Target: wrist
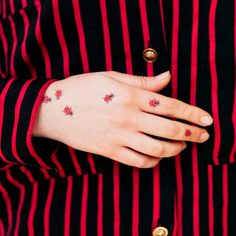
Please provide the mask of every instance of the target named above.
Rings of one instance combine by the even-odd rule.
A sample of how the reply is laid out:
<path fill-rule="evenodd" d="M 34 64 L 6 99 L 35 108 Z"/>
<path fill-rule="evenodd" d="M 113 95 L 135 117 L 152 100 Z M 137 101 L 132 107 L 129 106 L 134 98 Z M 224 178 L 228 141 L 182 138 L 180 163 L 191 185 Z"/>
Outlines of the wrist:
<path fill-rule="evenodd" d="M 37 137 L 52 138 L 52 134 L 54 133 L 55 129 L 55 122 L 53 116 L 55 107 L 55 103 L 53 106 L 51 102 L 45 102 L 45 98 L 49 98 L 53 99 L 53 94 L 55 93 L 55 89 L 59 81 L 55 81 L 49 85 L 44 94 L 44 97 L 38 109 L 34 125 L 32 132 L 32 137 Z"/>

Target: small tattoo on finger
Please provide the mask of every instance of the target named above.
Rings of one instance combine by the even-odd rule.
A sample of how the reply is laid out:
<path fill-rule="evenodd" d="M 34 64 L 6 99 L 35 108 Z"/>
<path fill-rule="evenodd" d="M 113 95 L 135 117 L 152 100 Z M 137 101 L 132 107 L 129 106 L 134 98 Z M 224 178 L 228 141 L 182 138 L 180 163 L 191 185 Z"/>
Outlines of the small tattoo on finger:
<path fill-rule="evenodd" d="M 67 106 L 66 106 L 63 111 L 65 115 L 66 115 L 69 116 L 67 115 L 72 116 L 74 113 L 71 107 Z"/>
<path fill-rule="evenodd" d="M 114 94 L 112 93 L 105 95 L 103 99 L 106 103 L 110 103 L 108 102 L 112 101 L 113 97 L 114 99 Z"/>
<path fill-rule="evenodd" d="M 189 137 L 189 135 L 190 137 L 192 133 L 190 129 L 186 129 L 185 132 L 185 136 Z"/>
<path fill-rule="evenodd" d="M 155 107 L 159 105 L 160 103 L 160 101 L 156 99 L 153 99 L 149 101 L 149 105 L 152 107 Z"/>

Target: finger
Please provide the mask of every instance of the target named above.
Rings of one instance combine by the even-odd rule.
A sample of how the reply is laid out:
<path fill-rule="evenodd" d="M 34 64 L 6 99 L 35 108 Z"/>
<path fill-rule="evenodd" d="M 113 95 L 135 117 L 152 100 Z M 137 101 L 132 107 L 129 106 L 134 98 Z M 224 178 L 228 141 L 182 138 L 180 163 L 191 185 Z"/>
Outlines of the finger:
<path fill-rule="evenodd" d="M 205 129 L 197 127 L 197 126 L 190 125 L 176 121 L 157 116 L 150 114 L 144 113 L 140 113 L 137 118 L 137 127 L 138 131 L 139 131 L 159 137 L 161 137 L 173 140 L 184 141 L 189 141 L 194 142 L 201 143 L 205 141 L 209 138 L 209 135 Z"/>
<path fill-rule="evenodd" d="M 147 155 L 155 157 L 169 157 L 174 156 L 181 152 L 182 150 L 186 148 L 186 144 L 185 142 L 181 142 L 165 141 L 155 139 L 143 133 L 137 132 L 124 136 L 127 138 L 125 144 L 130 148 L 146 155 Z"/>
<path fill-rule="evenodd" d="M 159 75 L 151 77 L 141 76 L 135 75 L 131 75 L 114 71 L 108 71 L 110 72 L 105 72 L 106 73 L 116 80 L 120 81 L 120 82 L 128 84 L 132 86 L 133 86 L 147 90 L 154 91 L 152 92 L 157 92 L 163 89 L 169 82 L 171 77 L 169 71 L 163 73 Z M 105 73 L 104 72 L 100 72 L 103 73 Z"/>
<path fill-rule="evenodd" d="M 160 157 L 162 158 L 169 157 L 173 157 L 177 155 L 187 147 L 186 143 L 182 142 L 170 141 L 160 141 L 163 146 L 163 151 Z"/>
<path fill-rule="evenodd" d="M 115 160 L 121 163 L 132 166 L 140 168 L 151 168 L 155 166 L 159 163 L 160 159 L 161 158 L 153 157 L 149 156 L 138 152 L 127 147 L 121 147 L 117 152 L 114 159 Z"/>
<path fill-rule="evenodd" d="M 213 120 L 210 114 L 202 109 L 198 107 L 191 105 L 176 99 L 167 97 L 163 95 L 147 91 L 139 90 L 137 93 L 137 105 L 141 110 L 146 112 L 165 116 L 170 117 L 172 117 L 184 120 L 203 126 L 207 126 L 212 124 Z"/>

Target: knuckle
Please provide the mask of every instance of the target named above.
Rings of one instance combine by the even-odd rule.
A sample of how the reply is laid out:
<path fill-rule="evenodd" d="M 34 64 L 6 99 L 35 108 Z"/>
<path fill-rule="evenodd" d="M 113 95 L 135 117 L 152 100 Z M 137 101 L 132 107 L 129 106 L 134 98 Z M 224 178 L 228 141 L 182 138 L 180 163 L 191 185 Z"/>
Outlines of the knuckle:
<path fill-rule="evenodd" d="M 159 157 L 163 157 L 165 152 L 165 149 L 163 144 L 161 143 L 159 143 L 159 145 L 156 151 L 156 156 Z"/>
<path fill-rule="evenodd" d="M 136 167 L 141 168 L 150 168 L 150 165 L 151 163 L 148 157 L 143 157 L 139 159 L 136 164 Z"/>
<path fill-rule="evenodd" d="M 151 145 L 153 146 L 149 148 L 150 152 L 150 154 L 151 152 L 153 156 L 158 157 L 162 154 L 163 150 L 163 146 L 159 144 L 157 145 Z"/>
<path fill-rule="evenodd" d="M 121 148 L 115 148 L 117 149 L 112 152 L 111 153 L 108 157 L 108 154 L 107 157 L 115 161 L 129 165 L 130 165 L 129 160 L 126 160 L 127 158 L 124 160 L 124 153 L 125 153 L 123 149 Z"/>
<path fill-rule="evenodd" d="M 177 124 L 173 123 L 173 124 L 167 126 L 166 129 L 166 133 L 168 136 L 169 137 L 173 138 L 177 136 L 179 132 L 179 126 Z"/>
<path fill-rule="evenodd" d="M 119 76 L 120 76 L 121 73 L 117 71 L 113 70 L 110 70 L 106 71 L 101 71 L 97 73 L 104 74 L 102 75 L 108 76 L 114 79 L 115 78 Z"/>
<path fill-rule="evenodd" d="M 187 136 L 187 139 L 194 142 L 199 142 L 200 140 L 200 136 L 201 134 L 204 130 L 200 128 L 194 127 L 190 127 L 186 129 L 191 130 L 191 134 L 188 138 Z"/>
<path fill-rule="evenodd" d="M 186 141 L 185 143 L 184 141 L 180 143 L 182 144 L 181 147 L 183 151 L 184 149 L 188 147 L 187 146 Z"/>
<path fill-rule="evenodd" d="M 151 163 L 149 167 L 150 168 L 154 167 L 158 165 L 161 159 L 162 158 L 155 158 Z"/>
<path fill-rule="evenodd" d="M 166 103 L 165 108 L 165 112 L 167 116 L 174 117 L 175 116 L 177 107 L 176 107 L 174 102 L 171 101 L 171 102 Z"/>
<path fill-rule="evenodd" d="M 109 115 L 107 119 L 111 124 L 112 125 L 118 128 L 131 128 L 135 126 L 136 124 L 136 118 L 134 114 L 131 110 L 127 109 L 116 109 L 118 110 L 114 112 Z"/>
<path fill-rule="evenodd" d="M 166 144 L 166 149 L 165 153 L 162 154 L 162 157 L 172 157 L 180 153 L 183 148 L 183 144 L 180 142 L 176 143 L 175 141 L 173 142 L 171 141 Z"/>
<path fill-rule="evenodd" d="M 122 129 L 126 129 L 131 127 L 133 123 L 131 118 L 130 120 L 127 116 L 123 116 L 123 117 L 118 116 L 115 118 L 113 118 L 113 124 L 117 127 Z"/>
<path fill-rule="evenodd" d="M 193 120 L 194 116 L 196 112 L 195 111 L 195 107 L 190 105 L 188 106 L 186 106 L 185 109 L 181 109 L 183 110 L 182 113 L 184 117 L 188 120 Z"/>
<path fill-rule="evenodd" d="M 143 87 L 147 87 L 147 82 L 148 84 L 146 77 L 141 75 L 140 75 L 138 76 L 137 77 L 137 85 Z"/>
<path fill-rule="evenodd" d="M 161 158 L 157 158 L 154 166 L 158 165 L 161 160 Z"/>
<path fill-rule="evenodd" d="M 121 102 L 120 100 L 121 104 L 122 104 L 126 106 L 128 105 L 132 105 L 134 102 L 135 95 L 134 91 L 133 91 L 130 89 L 129 89 L 123 93 L 121 97 L 120 96 Z"/>
<path fill-rule="evenodd" d="M 206 141 L 209 137 L 209 134 L 206 133 L 208 132 L 204 129 L 199 129 L 199 131 L 197 131 L 197 142 L 201 143 Z"/>
<path fill-rule="evenodd" d="M 173 155 L 177 155 L 183 150 L 184 144 L 182 143 L 178 143 L 180 144 L 176 144 L 176 147 L 173 153 Z"/>
<path fill-rule="evenodd" d="M 189 139 L 187 140 L 194 142 L 198 142 L 199 140 L 199 136 L 200 138 L 201 133 L 198 128 L 193 128 L 191 129 L 190 130 L 190 136 L 186 138 Z"/>
<path fill-rule="evenodd" d="M 109 158 L 114 160 L 118 160 L 120 156 L 119 152 L 118 152 L 117 148 L 109 148 L 109 149 L 105 151 L 107 152 L 103 154 L 103 153 L 101 154 Z"/>

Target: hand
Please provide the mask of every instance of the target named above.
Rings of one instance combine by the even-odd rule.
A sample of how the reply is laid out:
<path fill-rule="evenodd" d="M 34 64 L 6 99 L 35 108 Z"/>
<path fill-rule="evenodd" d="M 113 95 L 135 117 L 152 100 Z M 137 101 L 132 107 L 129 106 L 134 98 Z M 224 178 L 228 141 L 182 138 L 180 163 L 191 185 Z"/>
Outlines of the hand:
<path fill-rule="evenodd" d="M 207 140 L 209 136 L 205 129 L 194 125 L 206 126 L 212 124 L 212 118 L 207 112 L 199 108 L 185 103 L 176 99 L 170 98 L 156 93 L 165 87 L 170 82 L 170 76 L 169 72 L 164 73 L 156 77 L 148 77 L 129 75 L 113 71 L 106 71 L 75 75 L 63 80 L 57 81 L 51 84 L 46 91 L 44 99 L 40 108 L 33 132 L 33 135 L 57 140 L 79 150 L 104 156 L 125 164 L 141 168 L 148 168 L 153 167 L 158 164 L 161 158 L 174 156 L 180 153 L 186 146 L 185 140 L 200 143 Z M 180 121 L 173 120 L 172 117 L 191 122 L 193 124 L 187 124 Z M 149 135 L 165 138 L 167 140 L 159 140 Z"/>

